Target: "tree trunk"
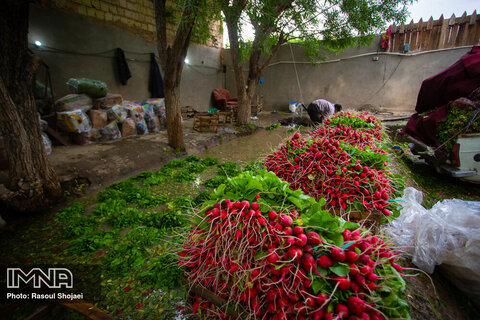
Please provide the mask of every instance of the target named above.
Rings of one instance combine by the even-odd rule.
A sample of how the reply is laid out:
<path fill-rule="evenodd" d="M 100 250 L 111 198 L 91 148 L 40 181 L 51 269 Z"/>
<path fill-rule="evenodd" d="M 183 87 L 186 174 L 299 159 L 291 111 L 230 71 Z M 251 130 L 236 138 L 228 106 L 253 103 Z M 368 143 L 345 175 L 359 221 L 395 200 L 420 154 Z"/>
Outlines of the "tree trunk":
<path fill-rule="evenodd" d="M 180 92 L 180 86 L 185 57 L 186 57 L 196 17 L 195 10 L 199 4 L 200 0 L 193 0 L 184 4 L 181 21 L 178 25 L 173 43 L 171 45 L 167 43 L 167 15 L 166 0 L 155 0 L 154 3 L 157 37 L 157 44 L 164 81 L 168 144 L 172 147 L 178 150 L 185 150 L 183 131 L 181 119 Z"/>
<path fill-rule="evenodd" d="M 27 41 L 29 5 L 27 1 L 1 1 L 0 8 L 0 26 L 1 32 L 0 61 L 0 125 L 9 159 L 9 180 L 7 186 L 0 186 L 0 198 L 11 208 L 18 211 L 35 211 L 45 206 L 52 200 L 59 195 L 61 190 L 57 176 L 49 164 L 43 143 L 33 92 L 33 84 L 34 76 L 40 64 L 40 59 L 29 53 Z"/>
<path fill-rule="evenodd" d="M 178 150 L 184 150 L 185 148 L 183 130 L 181 119 L 180 92 L 179 86 L 174 86 L 171 81 L 166 81 L 165 86 L 166 117 L 167 126 L 168 144 L 172 147 Z M 168 73 L 164 76 L 168 77 Z"/>
<path fill-rule="evenodd" d="M 228 6 L 224 6 L 224 11 L 230 43 L 230 50 L 235 77 L 238 101 L 237 118 L 237 123 L 241 125 L 245 125 L 249 123 L 251 114 L 250 103 L 247 93 L 245 77 L 239 55 L 239 37 L 238 22 L 239 18 L 238 11 L 234 10 L 227 10 Z"/>

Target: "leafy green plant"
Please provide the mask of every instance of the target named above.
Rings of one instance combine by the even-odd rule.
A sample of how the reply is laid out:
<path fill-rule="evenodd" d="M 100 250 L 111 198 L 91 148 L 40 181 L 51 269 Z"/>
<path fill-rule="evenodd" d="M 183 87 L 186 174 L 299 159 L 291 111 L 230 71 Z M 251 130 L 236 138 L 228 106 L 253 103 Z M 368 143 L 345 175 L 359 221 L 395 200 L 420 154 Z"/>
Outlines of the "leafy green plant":
<path fill-rule="evenodd" d="M 178 265 L 178 261 L 173 256 L 169 255 L 162 255 L 151 260 L 150 266 L 147 271 L 144 272 L 139 275 L 141 282 L 155 288 L 159 288 L 163 290 L 169 290 L 179 285 L 180 285 L 180 281 L 181 271 Z"/>
<path fill-rule="evenodd" d="M 145 253 L 145 249 L 142 248 L 131 243 L 122 243 L 114 246 L 112 250 L 107 254 L 105 261 L 106 269 L 107 273 L 123 275 L 132 270 L 137 270 L 141 269 L 144 264 L 146 260 Z"/>
<path fill-rule="evenodd" d="M 466 106 L 458 104 L 454 102 L 449 104 L 449 112 L 446 120 L 438 125 L 438 131 L 437 135 L 440 143 L 445 144 L 443 148 L 447 153 L 449 156 L 453 147 L 457 140 L 456 136 L 461 129 L 465 128 L 471 117 L 475 109 L 474 107 Z M 476 118 L 467 129 L 465 133 L 480 133 L 480 116 L 478 114 Z"/>
<path fill-rule="evenodd" d="M 192 206 L 197 206 L 207 200 L 210 199 L 210 195 L 211 193 L 207 191 L 201 191 L 192 201 Z"/>
<path fill-rule="evenodd" d="M 218 160 L 217 158 L 213 158 L 208 156 L 202 160 L 201 159 L 201 163 L 205 165 L 206 166 L 213 166 L 217 164 L 218 164 Z"/>
<path fill-rule="evenodd" d="M 253 173 L 257 173 L 266 167 L 263 161 L 258 160 L 258 161 L 251 162 L 246 165 L 242 168 L 242 172 L 249 171 Z"/>
<path fill-rule="evenodd" d="M 56 222 L 68 222 L 73 219 L 83 216 L 85 213 L 85 206 L 79 202 L 75 202 L 70 206 L 62 210 L 59 210 L 55 218 Z"/>
<path fill-rule="evenodd" d="M 204 172 L 206 170 L 206 166 L 203 163 L 199 162 L 192 162 L 187 166 L 185 170 L 188 172 L 192 173 L 196 173 L 196 174 Z"/>
<path fill-rule="evenodd" d="M 128 243 L 131 243 L 138 246 L 143 246 L 143 247 L 152 245 L 158 242 L 162 236 L 162 232 L 158 229 L 154 227 L 139 226 L 134 228 L 128 232 L 125 236 L 125 240 L 126 239 Z"/>
<path fill-rule="evenodd" d="M 117 212 L 123 210 L 127 207 L 127 202 L 123 199 L 118 199 L 112 198 L 114 199 L 107 199 L 103 202 L 99 203 L 97 207 L 92 211 L 92 214 L 96 216 L 106 217 L 115 212 Z"/>
<path fill-rule="evenodd" d="M 187 182 L 195 180 L 196 176 L 196 175 L 186 170 L 181 170 L 183 171 L 178 171 L 174 176 L 175 181 L 180 182 Z"/>
<path fill-rule="evenodd" d="M 176 159 L 168 162 L 164 165 L 164 168 L 174 168 L 172 169 L 182 168 L 186 166 L 187 162 L 188 161 Z"/>
<path fill-rule="evenodd" d="M 145 214 L 134 208 L 124 208 L 126 209 L 110 214 L 107 218 L 107 222 L 112 226 L 116 228 L 125 228 L 134 226 L 142 224 Z"/>
<path fill-rule="evenodd" d="M 151 171 L 144 171 L 135 176 L 130 178 L 129 180 L 137 182 L 140 182 L 149 178 L 155 174 Z"/>
<path fill-rule="evenodd" d="M 163 231 L 170 231 L 175 228 L 183 226 L 185 223 L 185 218 L 181 215 L 172 210 L 165 212 L 152 211 L 147 213 L 144 224 L 147 226 L 162 230 Z"/>
<path fill-rule="evenodd" d="M 169 201 L 169 197 L 164 195 L 149 195 L 144 197 L 137 200 L 136 202 L 140 208 L 152 208 L 157 207 L 166 203 Z"/>
<path fill-rule="evenodd" d="M 93 234 L 84 235 L 72 241 L 69 248 L 65 251 L 68 253 L 85 253 L 90 252 L 106 247 L 110 246 L 117 241 L 118 237 L 118 232 L 114 230 L 110 231 L 103 231 Z"/>
<path fill-rule="evenodd" d="M 236 163 L 232 162 L 224 162 L 217 164 L 218 170 L 217 169 L 217 174 L 223 176 L 232 177 L 238 175 L 240 171 L 239 171 Z"/>
<path fill-rule="evenodd" d="M 70 222 L 68 226 L 65 229 L 63 234 L 65 238 L 70 238 L 77 237 L 82 235 L 87 234 L 95 230 L 98 224 L 96 220 L 91 217 L 81 217 L 79 218 L 74 220 Z"/>
<path fill-rule="evenodd" d="M 196 155 L 190 155 L 186 157 L 185 160 L 186 161 L 189 163 L 196 162 L 200 162 L 201 160 L 201 158 Z"/>
<path fill-rule="evenodd" d="M 208 188 L 216 188 L 220 185 L 226 183 L 227 179 L 227 177 L 222 175 L 219 175 L 204 181 L 203 185 Z"/>
<path fill-rule="evenodd" d="M 143 181 L 143 185 L 148 187 L 150 186 L 154 186 L 159 185 L 165 182 L 168 176 L 169 175 L 164 175 L 163 172 L 156 172 L 158 173 L 154 174 L 147 178 Z"/>
<path fill-rule="evenodd" d="M 281 127 L 281 124 L 279 123 L 274 123 L 276 124 L 272 124 L 266 127 L 265 130 L 270 131 L 274 130 Z"/>
<path fill-rule="evenodd" d="M 191 206 L 191 200 L 189 196 L 181 196 L 183 197 L 179 197 L 175 198 L 171 205 L 174 210 L 178 210 L 183 211 L 181 210 L 189 209 Z"/>

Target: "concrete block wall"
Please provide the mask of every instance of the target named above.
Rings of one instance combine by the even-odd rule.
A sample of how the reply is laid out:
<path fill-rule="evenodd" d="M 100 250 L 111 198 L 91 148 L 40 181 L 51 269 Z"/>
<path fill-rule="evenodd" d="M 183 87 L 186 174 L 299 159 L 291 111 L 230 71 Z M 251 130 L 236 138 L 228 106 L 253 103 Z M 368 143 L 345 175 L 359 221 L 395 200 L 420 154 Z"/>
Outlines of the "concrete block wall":
<path fill-rule="evenodd" d="M 43 7 L 50 7 L 62 10 L 71 13 L 77 14 L 107 25 L 112 25 L 129 31 L 141 37 L 149 42 L 155 43 L 156 39 L 156 27 L 153 4 L 153 0 L 52 0 L 50 1 L 44 1 Z M 221 48 L 223 45 L 223 35 L 221 31 L 221 22 L 212 23 L 211 30 L 217 41 L 208 40 L 206 45 Z M 175 35 L 176 27 L 172 22 L 167 24 L 167 37 L 168 41 L 172 41 Z M 167 6 L 174 6 L 175 0 L 167 0 Z"/>
<path fill-rule="evenodd" d="M 100 23 L 98 19 L 90 19 L 85 16 L 50 7 L 31 5 L 30 15 L 29 42 L 41 41 L 43 45 L 38 49 L 31 44 L 31 49 L 48 65 L 52 79 L 54 92 L 57 99 L 69 93 L 66 83 L 69 78 L 89 78 L 103 81 L 107 84 L 109 93 L 119 93 L 127 100 L 143 101 L 151 96 L 148 87 L 150 64 L 150 52 L 158 56 L 156 44 L 147 40 L 136 33 L 110 24 Z M 214 88 L 223 87 L 224 77 L 222 66 L 222 48 L 191 44 L 187 56 L 191 63 L 185 65 L 182 75 L 180 104 L 184 106 L 193 106 L 199 111 L 206 111 L 212 107 L 211 94 Z M 128 65 L 132 75 L 125 86 L 121 84 L 118 77 L 114 52 L 117 47 L 124 50 Z M 44 81 L 43 74 L 39 74 L 37 79 Z"/>
<path fill-rule="evenodd" d="M 325 63 L 313 65 L 307 60 L 301 47 L 293 45 L 293 58 L 289 45 L 283 45 L 269 67 L 265 71 L 263 77 L 263 84 L 257 86 L 256 95 L 263 95 L 264 110 L 273 110 L 288 111 L 289 102 L 303 102 L 307 104 L 316 99 L 322 98 L 332 102 L 342 104 L 344 108 L 357 109 L 366 105 L 370 105 L 381 111 L 397 114 L 412 114 L 414 110 L 419 89 L 423 80 L 438 73 L 455 62 L 468 51 L 471 47 L 455 48 L 409 55 L 383 53 L 378 51 L 378 42 L 374 41 L 370 47 L 348 49 L 336 56 L 331 54 Z M 226 87 L 235 95 L 236 91 L 234 75 L 230 60 L 230 52 L 225 52 L 227 66 Z M 298 74 L 299 89 L 295 67 Z"/>

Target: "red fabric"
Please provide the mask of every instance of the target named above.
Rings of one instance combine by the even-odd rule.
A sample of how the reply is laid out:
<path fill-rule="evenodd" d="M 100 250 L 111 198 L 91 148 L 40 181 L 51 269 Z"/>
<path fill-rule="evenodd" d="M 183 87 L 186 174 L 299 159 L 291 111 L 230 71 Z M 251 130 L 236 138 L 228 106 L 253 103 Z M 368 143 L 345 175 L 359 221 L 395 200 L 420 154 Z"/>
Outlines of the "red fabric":
<path fill-rule="evenodd" d="M 392 25 L 390 25 L 384 34 L 381 35 L 381 40 L 380 45 L 383 50 L 388 51 L 389 47 L 389 43 L 391 35 L 392 27 Z"/>
<path fill-rule="evenodd" d="M 406 126 L 403 130 L 403 133 L 411 136 L 426 144 L 427 145 L 435 148 L 441 145 L 437 138 L 438 128 L 438 124 L 445 121 L 449 113 L 450 107 L 449 109 L 450 103 L 434 110 L 423 114 L 416 113 L 411 116 Z M 461 98 L 452 102 L 458 107 L 469 107 L 476 106 L 474 102 L 465 98 Z M 449 157 L 442 148 L 435 152 L 437 160 L 443 162 Z M 458 128 L 459 131 L 462 128 Z"/>
<path fill-rule="evenodd" d="M 480 86 L 480 46 L 474 46 L 471 50 L 455 63 L 441 72 L 423 81 L 417 99 L 415 110 L 420 113 L 435 109 L 461 97 L 466 97 L 475 89 Z"/>

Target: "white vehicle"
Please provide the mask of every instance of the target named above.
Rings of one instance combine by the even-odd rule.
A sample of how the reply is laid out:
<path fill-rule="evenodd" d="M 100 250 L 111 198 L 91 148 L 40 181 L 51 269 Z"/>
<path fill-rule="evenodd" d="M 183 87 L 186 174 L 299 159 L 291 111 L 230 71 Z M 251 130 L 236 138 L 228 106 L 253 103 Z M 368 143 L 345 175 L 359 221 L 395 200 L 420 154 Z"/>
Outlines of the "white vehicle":
<path fill-rule="evenodd" d="M 434 166 L 438 172 L 443 173 L 461 180 L 467 181 L 475 183 L 480 183 L 480 133 L 471 133 L 469 134 L 461 134 L 457 137 L 457 141 L 452 150 L 451 159 L 444 163 L 440 163 L 436 158 L 434 150 L 422 142 L 406 134 L 406 137 L 412 142 L 408 145 L 412 153 L 419 158 L 424 160 L 429 164 Z"/>

